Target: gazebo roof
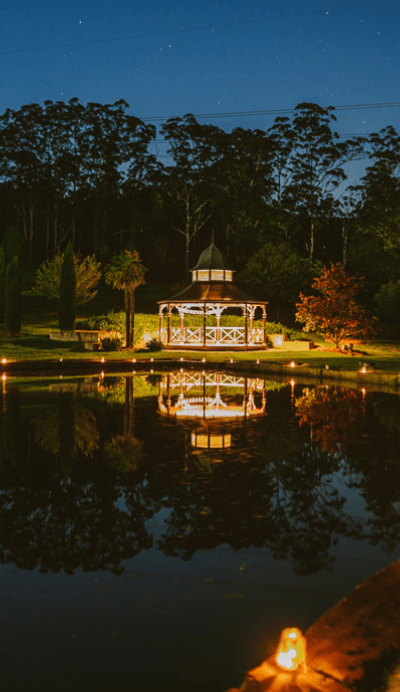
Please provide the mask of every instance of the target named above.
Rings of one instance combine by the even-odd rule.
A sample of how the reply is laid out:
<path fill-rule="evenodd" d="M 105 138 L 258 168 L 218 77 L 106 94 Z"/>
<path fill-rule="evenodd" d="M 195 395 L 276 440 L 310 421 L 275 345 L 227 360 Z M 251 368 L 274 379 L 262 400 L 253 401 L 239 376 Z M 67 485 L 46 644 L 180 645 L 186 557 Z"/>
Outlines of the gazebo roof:
<path fill-rule="evenodd" d="M 225 256 L 221 252 L 215 245 L 213 241 L 201 254 L 197 263 L 190 271 L 192 271 L 204 269 L 208 270 L 215 269 L 225 269 L 229 270 L 230 268 L 227 263 Z"/>
<path fill-rule="evenodd" d="M 162 303 L 184 303 L 191 302 L 195 303 L 200 302 L 244 303 L 261 305 L 267 303 L 253 298 L 236 286 L 230 282 L 221 282 L 213 281 L 211 282 L 197 282 L 190 285 L 177 294 L 168 299 L 157 302 Z"/>

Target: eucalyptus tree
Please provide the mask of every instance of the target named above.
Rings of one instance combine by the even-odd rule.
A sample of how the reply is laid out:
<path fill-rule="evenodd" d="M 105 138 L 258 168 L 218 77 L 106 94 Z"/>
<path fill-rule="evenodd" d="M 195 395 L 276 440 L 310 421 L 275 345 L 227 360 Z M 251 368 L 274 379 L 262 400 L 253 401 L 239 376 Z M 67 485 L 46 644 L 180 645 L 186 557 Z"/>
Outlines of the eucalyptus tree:
<path fill-rule="evenodd" d="M 400 249 L 400 135 L 391 125 L 377 133 L 373 133 L 369 136 L 367 144 L 370 164 L 366 169 L 365 175 L 361 179 L 361 183 L 357 188 L 360 194 L 359 211 L 360 231 L 378 239 L 383 248 L 387 252 Z"/>
<path fill-rule="evenodd" d="M 43 128 L 45 144 L 46 198 L 46 257 L 49 257 L 50 238 L 49 233 L 51 225 L 53 234 L 52 244 L 53 254 L 57 253 L 60 246 L 68 236 L 73 246 L 75 245 L 76 221 L 75 200 L 77 188 L 82 185 L 84 180 L 83 161 L 79 151 L 79 133 L 82 127 L 84 108 L 76 99 L 71 99 L 68 104 L 61 101 L 45 101 Z"/>
<path fill-rule="evenodd" d="M 92 213 L 94 234 L 94 247 L 96 252 L 100 241 L 100 228 L 107 232 L 107 226 L 116 223 L 113 214 L 121 193 L 121 186 L 126 175 L 123 169 L 127 168 L 129 177 L 144 175 L 147 164 L 147 148 L 149 143 L 155 136 L 155 128 L 151 125 L 145 125 L 139 118 L 125 114 L 128 104 L 122 99 L 112 104 L 87 103 L 84 115 L 84 125 L 79 137 L 79 149 L 84 161 L 86 176 L 85 184 L 93 205 Z"/>
<path fill-rule="evenodd" d="M 42 128 L 43 122 L 43 108 L 37 104 L 28 104 L 15 111 L 8 108 L 0 118 L 0 168 L 2 179 L 7 180 L 15 197 L 15 205 L 18 214 L 17 223 L 22 227 L 28 250 L 29 259 L 32 259 L 34 238 L 36 233 L 36 217 L 45 179 L 44 160 L 44 140 Z"/>
<path fill-rule="evenodd" d="M 316 104 L 303 102 L 297 105 L 291 124 L 285 119 L 279 118 L 269 131 L 279 144 L 276 162 L 276 200 L 301 223 L 305 223 L 304 248 L 312 261 L 315 253 L 315 239 L 319 224 L 331 214 L 334 207 L 334 192 L 346 179 L 344 165 L 352 158 L 359 153 L 362 143 L 361 139 L 340 141 L 337 133 L 332 131 L 331 126 L 336 120 L 333 107 L 324 108 Z"/>
<path fill-rule="evenodd" d="M 254 252 L 254 246 L 265 240 L 265 227 L 268 217 L 268 206 L 273 190 L 273 176 L 274 142 L 264 131 L 245 129 L 238 127 L 230 133 L 221 133 L 217 141 L 219 155 L 212 169 L 214 186 L 216 193 L 213 203 L 215 217 L 220 220 L 225 230 L 226 250 L 231 255 L 234 245 L 237 257 L 242 256 L 244 247 Z"/>
<path fill-rule="evenodd" d="M 199 124 L 192 114 L 186 114 L 183 118 L 177 117 L 168 119 L 161 127 L 161 133 L 169 144 L 168 153 L 174 164 L 163 168 L 160 172 L 160 180 L 161 188 L 172 206 L 172 227 L 184 237 L 184 255 L 185 279 L 189 274 L 189 262 L 191 242 L 197 233 L 205 226 L 212 216 L 211 203 L 215 192 L 213 184 L 213 166 L 220 156 L 220 148 L 218 144 L 224 134 L 219 128 L 209 124 Z"/>

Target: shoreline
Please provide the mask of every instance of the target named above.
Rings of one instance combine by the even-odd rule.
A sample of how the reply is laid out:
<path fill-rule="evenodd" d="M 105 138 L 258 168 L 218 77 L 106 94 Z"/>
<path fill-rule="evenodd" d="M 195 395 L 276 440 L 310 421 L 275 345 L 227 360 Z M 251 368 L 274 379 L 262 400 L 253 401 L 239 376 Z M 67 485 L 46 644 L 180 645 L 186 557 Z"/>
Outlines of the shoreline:
<path fill-rule="evenodd" d="M 183 367 L 196 370 L 220 370 L 265 377 L 271 375 L 299 380 L 303 379 L 310 380 L 317 384 L 338 384 L 346 386 L 353 385 L 396 392 L 400 390 L 400 373 L 367 368 L 365 372 L 351 370 L 333 369 L 329 365 L 321 366 L 311 366 L 307 364 L 296 364 L 292 366 L 286 363 L 245 360 L 239 360 L 231 362 L 226 360 L 208 361 L 204 362 L 198 359 L 180 358 L 157 358 L 153 360 L 149 358 L 123 359 L 115 359 L 104 356 L 104 361 L 99 357 L 95 359 L 45 359 L 1 362 L 1 375 L 22 376 L 40 375 L 44 377 L 55 375 L 69 376 L 80 375 L 122 373 L 128 373 L 152 369 L 175 369 Z"/>

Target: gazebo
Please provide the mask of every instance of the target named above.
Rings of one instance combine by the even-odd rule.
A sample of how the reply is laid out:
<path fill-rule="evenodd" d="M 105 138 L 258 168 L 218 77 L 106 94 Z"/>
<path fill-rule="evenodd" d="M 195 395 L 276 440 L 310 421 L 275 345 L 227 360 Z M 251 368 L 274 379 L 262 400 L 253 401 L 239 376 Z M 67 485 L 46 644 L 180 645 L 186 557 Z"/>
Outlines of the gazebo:
<path fill-rule="evenodd" d="M 223 255 L 213 242 L 202 253 L 196 265 L 191 271 L 192 283 L 179 293 L 164 301 L 159 301 L 159 329 L 160 339 L 167 349 L 226 350 L 258 350 L 266 347 L 266 302 L 256 300 L 240 289 L 232 283 L 233 271 L 229 268 Z M 240 309 L 243 320 L 243 326 L 229 326 L 221 324 L 221 317 L 224 312 L 231 308 Z M 185 325 L 185 318 L 189 315 L 200 316 L 200 322 L 195 326 Z M 179 326 L 172 325 L 172 312 L 179 314 Z M 262 321 L 262 327 L 254 326 L 257 310 Z M 167 316 L 167 327 L 164 323 L 165 315 Z"/>

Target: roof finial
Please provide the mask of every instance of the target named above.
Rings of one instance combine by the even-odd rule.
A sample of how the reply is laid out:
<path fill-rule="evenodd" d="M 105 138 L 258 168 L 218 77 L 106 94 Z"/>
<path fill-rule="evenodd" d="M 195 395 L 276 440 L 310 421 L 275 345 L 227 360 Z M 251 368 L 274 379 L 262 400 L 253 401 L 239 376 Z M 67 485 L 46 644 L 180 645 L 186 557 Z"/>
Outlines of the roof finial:
<path fill-rule="evenodd" d="M 214 243 L 214 229 L 212 229 L 212 237 L 211 241 L 213 245 Z"/>

